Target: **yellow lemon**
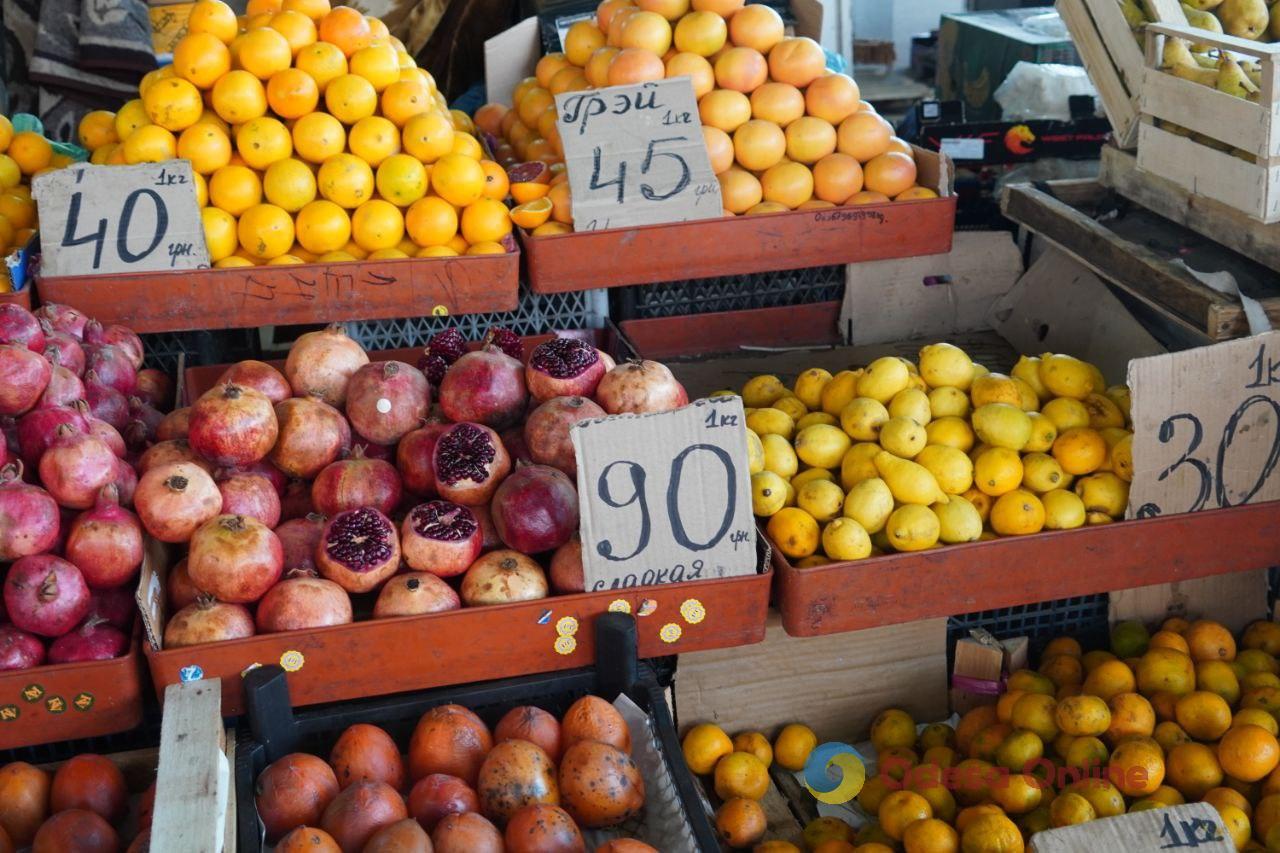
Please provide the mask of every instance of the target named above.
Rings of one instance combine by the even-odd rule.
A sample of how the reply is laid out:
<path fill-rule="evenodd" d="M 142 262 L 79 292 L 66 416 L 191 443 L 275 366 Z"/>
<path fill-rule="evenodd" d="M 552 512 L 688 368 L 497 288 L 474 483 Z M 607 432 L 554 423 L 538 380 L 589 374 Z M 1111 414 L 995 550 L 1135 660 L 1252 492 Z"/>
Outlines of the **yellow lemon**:
<path fill-rule="evenodd" d="M 821 393 L 821 409 L 828 414 L 835 416 L 840 416 L 842 411 L 857 395 L 857 383 L 862 371 L 850 371 L 846 370 L 838 373 L 828 382 L 824 386 Z"/>
<path fill-rule="evenodd" d="M 1021 485 L 1032 492 L 1040 494 L 1065 487 L 1068 478 L 1055 458 L 1045 453 L 1038 452 L 1025 454 L 1022 458 L 1023 470 L 1023 477 Z"/>
<path fill-rule="evenodd" d="M 1103 393 L 1111 400 L 1113 401 L 1122 412 L 1127 420 L 1131 417 L 1131 400 L 1130 389 L 1125 385 L 1109 386 Z"/>
<path fill-rule="evenodd" d="M 908 417 L 892 417 L 880 427 L 879 442 L 884 449 L 902 458 L 913 458 L 923 450 L 927 441 L 925 429 L 914 420 Z"/>
<path fill-rule="evenodd" d="M 843 506 L 843 515 L 860 523 L 861 527 L 869 533 L 876 533 L 882 530 L 894 507 L 894 497 L 887 484 L 880 477 L 872 477 L 861 481 L 851 488 L 845 498 Z"/>
<path fill-rule="evenodd" d="M 932 547 L 939 541 L 940 527 L 939 519 L 928 506 L 916 504 L 904 504 L 891 514 L 885 526 L 890 544 L 898 551 L 909 552 L 921 551 Z"/>
<path fill-rule="evenodd" d="M 1038 411 L 1040 407 L 1040 400 L 1033 388 L 1022 379 L 1015 377 L 1011 377 L 1011 380 L 1018 390 L 1020 397 L 1020 406 L 1024 411 L 1031 412 Z"/>
<path fill-rule="evenodd" d="M 829 425 L 839 427 L 839 418 L 821 411 L 815 411 L 804 415 L 796 421 L 796 428 L 797 432 L 801 431 L 811 426 L 821 424 Z"/>
<path fill-rule="evenodd" d="M 786 557 L 796 559 L 810 556 L 816 552 L 819 542 L 819 527 L 814 518 L 802 509 L 791 507 L 784 507 L 771 517 L 766 529 L 771 540 Z"/>
<path fill-rule="evenodd" d="M 834 476 L 830 470 L 819 468 L 810 468 L 797 474 L 789 480 L 791 485 L 797 489 L 809 482 L 813 480 L 825 480 L 834 483 Z"/>
<path fill-rule="evenodd" d="M 770 471 L 762 471 L 751 476 L 753 514 L 762 517 L 770 517 L 784 507 L 787 491 L 787 483 L 778 475 Z"/>
<path fill-rule="evenodd" d="M 747 416 L 746 423 L 747 427 L 762 437 L 772 434 L 781 436 L 789 440 L 794 432 L 794 420 L 783 411 L 769 407 L 757 409 Z"/>
<path fill-rule="evenodd" d="M 797 378 L 793 387 L 793 393 L 809 410 L 817 410 L 821 408 L 823 391 L 833 377 L 829 371 L 821 368 L 811 368 L 802 372 Z"/>
<path fill-rule="evenodd" d="M 833 560 L 846 561 L 862 559 L 871 555 L 872 547 L 868 533 L 858 522 L 850 518 L 842 517 L 831 521 L 823 530 L 821 539 L 824 552 Z"/>
<path fill-rule="evenodd" d="M 1126 482 L 1132 482 L 1133 474 L 1132 442 L 1133 438 L 1132 434 L 1128 434 L 1117 442 L 1111 449 L 1111 464 L 1113 472 L 1122 480 Z"/>
<path fill-rule="evenodd" d="M 925 428 L 927 440 L 930 445 L 942 445 L 955 448 L 967 454 L 974 446 L 976 439 L 972 428 L 968 422 L 961 417 L 948 415 L 940 417 L 930 422 Z"/>
<path fill-rule="evenodd" d="M 1123 517 L 1127 506 L 1129 488 L 1128 483 L 1112 473 L 1104 472 L 1088 475 L 1075 483 L 1075 493 L 1082 499 L 1087 513 L 1102 513 L 1115 518 Z"/>
<path fill-rule="evenodd" d="M 1024 475 L 1023 464 L 1017 452 L 1006 448 L 993 447 L 985 450 L 974 459 L 974 479 L 976 487 L 984 493 L 993 497 L 999 497 L 1016 489 L 1021 483 Z"/>
<path fill-rule="evenodd" d="M 1026 490 L 1016 489 L 1000 496 L 992 507 L 990 518 L 990 523 L 993 530 L 1000 535 L 1024 535 L 1038 532 L 1043 529 L 1045 518 L 1045 509 L 1038 497 Z"/>
<path fill-rule="evenodd" d="M 913 387 L 902 390 L 892 398 L 887 407 L 889 413 L 892 418 L 909 418 L 922 426 L 927 426 L 933 418 L 932 411 L 928 395 L 922 390 Z"/>
<path fill-rule="evenodd" d="M 852 445 L 852 441 L 847 433 L 835 426 L 819 424 L 806 427 L 797 434 L 795 440 L 796 454 L 803 463 L 818 468 L 836 468 Z"/>
<path fill-rule="evenodd" d="M 820 523 L 829 522 L 840 515 L 845 496 L 840 487 L 830 480 L 814 479 L 797 487 L 797 506 L 806 512 Z"/>
<path fill-rule="evenodd" d="M 1094 368 L 1086 363 L 1069 355 L 1049 354 L 1041 357 L 1038 372 L 1041 383 L 1053 396 L 1083 399 L 1093 390 L 1103 391 L 1105 387 L 1094 389 Z"/>
<path fill-rule="evenodd" d="M 796 474 L 798 469 L 798 460 L 792 446 L 788 440 L 781 435 L 773 434 L 760 435 L 764 456 L 764 469 L 772 472 L 787 480 Z"/>
<path fill-rule="evenodd" d="M 841 474 L 840 479 L 842 487 L 847 491 L 863 480 L 880 476 L 874 464 L 874 459 L 883 449 L 875 442 L 860 442 L 853 445 L 846 453 L 841 464 Z"/>
<path fill-rule="evenodd" d="M 1051 419 L 1039 412 L 1032 412 L 1027 414 L 1031 422 L 1031 437 L 1022 449 L 1027 452 L 1048 452 L 1051 448 L 1058 435 L 1057 427 Z"/>
<path fill-rule="evenodd" d="M 889 415 L 885 406 L 875 399 L 860 396 L 851 400 L 839 413 L 842 428 L 855 441 L 878 441 L 881 426 L 889 420 Z"/>
<path fill-rule="evenodd" d="M 932 473 L 925 467 L 914 462 L 902 459 L 884 450 L 873 459 L 877 471 L 889 487 L 896 500 L 902 503 L 920 504 L 926 507 L 933 503 L 947 503 L 948 497 L 940 488 Z"/>
<path fill-rule="evenodd" d="M 1011 376 L 1025 382 L 1035 393 L 1040 400 L 1045 400 L 1053 396 L 1039 379 L 1040 358 L 1022 355 L 1011 371 Z"/>
<path fill-rule="evenodd" d="M 939 540 L 948 544 L 977 541 L 982 534 L 983 520 L 976 507 L 966 499 L 954 494 L 948 504 L 935 504 L 930 507 L 939 520 Z"/>
<path fill-rule="evenodd" d="M 788 395 L 777 400 L 772 404 L 772 408 L 775 408 L 787 414 L 795 421 L 807 414 L 809 409 L 796 397 Z"/>
<path fill-rule="evenodd" d="M 949 385 L 965 392 L 969 389 L 974 377 L 974 364 L 965 352 L 952 344 L 939 343 L 923 347 L 918 354 L 919 373 L 931 389 Z"/>
<path fill-rule="evenodd" d="M 748 429 L 746 435 L 747 440 L 748 460 L 748 465 L 749 473 L 753 475 L 759 473 L 764 470 L 764 450 L 759 436 Z"/>
<path fill-rule="evenodd" d="M 949 495 L 961 495 L 973 485 L 973 463 L 963 451 L 957 448 L 940 445 L 928 445 L 915 458 L 916 462 L 923 466 L 933 474 L 941 490 Z"/>
<path fill-rule="evenodd" d="M 1075 428 L 1088 427 L 1090 420 L 1088 410 L 1080 400 L 1064 397 L 1049 400 L 1041 409 L 1041 413 L 1051 421 L 1059 433 Z"/>
<path fill-rule="evenodd" d="M 1090 420 L 1089 426 L 1097 430 L 1103 430 L 1109 428 L 1123 428 L 1126 420 L 1125 415 L 1116 403 L 1102 393 L 1094 392 L 1086 396 L 1082 402 L 1089 414 Z"/>
<path fill-rule="evenodd" d="M 976 408 L 993 403 L 1004 403 L 1015 406 L 1021 407 L 1021 394 L 1011 378 L 1002 374 L 992 373 L 974 379 L 970 389 L 971 404 Z"/>
<path fill-rule="evenodd" d="M 931 414 L 933 418 L 950 417 L 964 418 L 971 412 L 971 403 L 968 395 L 958 388 L 950 386 L 943 386 L 932 389 L 928 394 Z"/>
<path fill-rule="evenodd" d="M 756 408 L 767 407 L 788 394 L 787 388 L 776 375 L 761 375 L 752 378 L 744 385 L 742 393 L 744 406 Z"/>
<path fill-rule="evenodd" d="M 990 403 L 979 407 L 973 412 L 972 419 L 974 429 L 979 439 L 990 446 L 1021 450 L 1031 438 L 1031 422 L 1028 414 L 1019 407 L 1005 403 Z"/>
<path fill-rule="evenodd" d="M 883 404 L 887 403 L 899 392 L 910 384 L 910 372 L 903 361 L 895 357 L 883 357 L 873 361 L 858 380 L 857 392 L 860 397 L 869 397 Z"/>

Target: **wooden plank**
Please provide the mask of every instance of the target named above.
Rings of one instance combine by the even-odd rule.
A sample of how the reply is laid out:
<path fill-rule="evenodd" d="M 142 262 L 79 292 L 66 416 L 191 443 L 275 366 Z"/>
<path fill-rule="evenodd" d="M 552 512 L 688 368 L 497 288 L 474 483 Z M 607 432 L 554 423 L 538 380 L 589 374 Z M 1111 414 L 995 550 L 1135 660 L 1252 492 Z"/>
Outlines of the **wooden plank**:
<path fill-rule="evenodd" d="M 1280 196 L 1270 191 L 1275 182 L 1269 178 L 1267 169 L 1146 123 L 1140 127 L 1138 161 L 1139 169 L 1161 175 L 1195 193 L 1209 197 L 1240 210 L 1252 218 L 1267 223 L 1280 220 Z"/>
<path fill-rule="evenodd" d="M 1186 25 L 1187 21 L 1185 14 L 1180 5 L 1180 0 L 1140 0 L 1151 20 L 1157 22 L 1173 23 Z"/>
<path fill-rule="evenodd" d="M 1071 34 L 1083 64 L 1100 95 L 1106 115 L 1111 123 L 1118 143 L 1128 149 L 1136 146 L 1139 115 L 1136 99 L 1136 89 L 1126 82 L 1122 59 L 1111 53 L 1103 42 L 1098 26 L 1085 5 L 1085 0 L 1058 0 L 1056 8 Z M 1137 68 L 1130 71 L 1140 82 L 1142 70 L 1142 57 L 1131 37 L 1129 43 L 1136 55 Z M 1114 0 L 1104 0 L 1116 14 L 1121 15 Z"/>
<path fill-rule="evenodd" d="M 1135 34 L 1126 21 L 1116 0 L 1084 0 L 1084 7 L 1103 45 L 1119 73 L 1127 92 L 1135 95 L 1140 89 L 1142 84 L 1144 63 L 1143 51 Z"/>
<path fill-rule="evenodd" d="M 221 719 L 221 682 L 217 678 L 169 686 L 165 693 L 165 710 L 162 726 L 156 801 L 153 822 L 153 837 L 164 840 L 165 848 L 193 853 L 221 853 L 225 836 L 226 818 L 231 786 L 229 765 L 224 749 L 225 734 Z"/>
<path fill-rule="evenodd" d="M 1154 627 L 1170 616 L 1212 619 L 1221 622 L 1236 633 L 1254 620 L 1267 617 L 1267 569 L 1253 571 L 1115 591 L 1109 594 L 1109 618 L 1112 623 L 1134 618 Z"/>
<path fill-rule="evenodd" d="M 1248 152 L 1258 154 L 1267 153 L 1269 131 L 1264 109 L 1259 105 L 1174 75 L 1158 68 L 1147 68 L 1141 88 L 1140 108 L 1143 115 L 1169 121 Z"/>

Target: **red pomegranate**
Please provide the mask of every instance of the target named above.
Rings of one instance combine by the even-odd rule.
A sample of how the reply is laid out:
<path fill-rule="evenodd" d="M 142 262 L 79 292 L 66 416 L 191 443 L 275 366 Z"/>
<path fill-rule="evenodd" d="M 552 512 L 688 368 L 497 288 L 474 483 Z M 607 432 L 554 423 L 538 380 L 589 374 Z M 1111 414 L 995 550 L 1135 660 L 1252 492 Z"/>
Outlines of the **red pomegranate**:
<path fill-rule="evenodd" d="M 258 360 L 245 360 L 232 365 L 226 369 L 218 379 L 216 384 L 232 384 L 256 389 L 267 397 L 274 405 L 292 397 L 294 392 L 284 374 L 271 365 Z"/>
<path fill-rule="evenodd" d="M 535 561 L 523 554 L 512 550 L 498 550 L 482 556 L 470 567 L 464 576 L 461 587 L 461 598 L 466 605 L 473 606 L 501 604 L 542 599 L 548 595 L 547 581 L 542 569 Z"/>
<path fill-rule="evenodd" d="M 150 405 L 158 409 L 166 411 L 172 406 L 174 390 L 172 379 L 165 372 L 152 368 L 138 370 L 136 394 L 143 399 Z"/>
<path fill-rule="evenodd" d="M 87 619 L 98 618 L 122 630 L 128 630 L 132 625 L 137 609 L 135 598 L 135 591 L 127 586 L 120 586 L 115 588 L 91 590 L 89 615 Z"/>
<path fill-rule="evenodd" d="M 48 323 L 55 330 L 69 334 L 78 339 L 82 339 L 88 318 L 75 309 L 59 303 L 43 303 L 34 313 L 37 318 Z"/>
<path fill-rule="evenodd" d="M 353 374 L 349 383 L 346 412 L 354 429 L 363 437 L 376 444 L 385 446 L 395 444 L 405 435 L 417 427 L 426 416 L 431 404 L 430 386 L 422 372 L 411 365 L 397 360 L 365 364 Z"/>
<path fill-rule="evenodd" d="M 53 359 L 49 359 L 51 366 L 50 379 L 37 403 L 37 407 L 72 406 L 75 402 L 83 399 L 85 395 L 85 389 L 82 381 L 76 374 Z"/>
<path fill-rule="evenodd" d="M 528 396 L 523 366 L 519 361 L 491 346 L 463 356 L 448 369 L 440 386 L 440 402 L 446 417 L 456 422 L 475 422 L 498 430 L 517 423 L 524 414 Z"/>
<path fill-rule="evenodd" d="M 143 475 L 155 467 L 181 462 L 195 465 L 211 475 L 214 469 L 212 464 L 195 453 L 185 439 L 172 439 L 159 442 L 146 450 L 138 459 L 138 469 Z"/>
<path fill-rule="evenodd" d="M 94 346 L 111 345 L 119 348 L 127 355 L 135 370 L 140 370 L 144 359 L 144 348 L 140 337 L 126 326 L 116 324 L 105 326 L 91 318 L 85 325 L 83 335 L 84 344 Z"/>
<path fill-rule="evenodd" d="M 582 546 L 579 533 L 575 532 L 570 539 L 558 548 L 553 555 L 550 564 L 549 579 L 553 590 L 560 594 L 580 593 L 585 591 L 585 585 L 582 558 Z"/>
<path fill-rule="evenodd" d="M 278 435 L 278 423 L 270 399 L 255 389 L 229 384 L 216 385 L 191 407 L 187 440 L 194 451 L 216 464 L 226 466 L 246 466 L 264 459 L 274 446 Z"/>
<path fill-rule="evenodd" d="M 271 481 L 259 474 L 230 471 L 224 471 L 216 480 L 222 499 L 221 513 L 232 515 L 241 515 L 256 519 L 273 530 L 280 522 L 281 504 L 279 495 Z"/>
<path fill-rule="evenodd" d="M 77 629 L 56 639 L 50 646 L 48 652 L 48 662 L 52 664 L 109 660 L 119 657 L 128 649 L 129 640 L 125 633 L 105 620 L 91 616 Z"/>
<path fill-rule="evenodd" d="M 30 669 L 45 663 L 46 655 L 44 644 L 35 635 L 8 624 L 0 624 L 0 672 Z"/>
<path fill-rule="evenodd" d="M 295 396 L 317 395 L 332 406 L 342 407 L 346 401 L 348 384 L 351 376 L 370 360 L 363 348 L 349 337 L 340 324 L 334 324 L 323 330 L 307 333 L 299 337 L 290 349 L 284 371 Z"/>
<path fill-rule="evenodd" d="M 309 570 L 315 568 L 314 556 L 318 544 L 321 540 L 326 519 L 321 515 L 313 513 L 300 518 L 291 519 L 279 525 L 275 531 L 282 544 L 285 570 L 298 569 Z"/>
<path fill-rule="evenodd" d="M 442 434 L 448 430 L 449 424 L 432 424 L 425 425 L 406 434 L 400 441 L 396 449 L 396 466 L 402 477 L 405 490 L 413 494 L 425 497 L 435 496 L 437 490 L 433 459 L 435 445 Z"/>
<path fill-rule="evenodd" d="M 504 546 L 498 534 L 492 518 L 491 505 L 484 504 L 469 507 L 480 525 L 482 536 L 482 554 Z"/>
<path fill-rule="evenodd" d="M 7 302 L 0 305 L 0 344 L 23 346 L 33 352 L 42 354 L 46 345 L 46 336 L 37 317 L 25 308 L 15 303 Z"/>
<path fill-rule="evenodd" d="M 282 519 L 287 520 L 302 518 L 315 513 L 315 508 L 312 500 L 310 484 L 302 480 L 295 479 L 288 482 L 284 493 L 281 497 L 282 511 Z"/>
<path fill-rule="evenodd" d="M 570 434 L 570 429 L 574 424 L 586 419 L 606 417 L 606 412 L 592 401 L 582 396 L 565 396 L 550 399 L 538 406 L 529 416 L 524 427 L 524 439 L 533 461 L 559 469 L 572 478 L 576 478 L 577 469 L 576 456 Z"/>
<path fill-rule="evenodd" d="M 177 462 L 157 466 L 146 471 L 140 478 L 134 498 L 135 509 L 148 534 L 163 542 L 183 543 L 188 541 L 196 529 L 220 513 L 222 497 L 212 477 L 202 468 L 192 463 Z"/>
<path fill-rule="evenodd" d="M 382 588 L 374 605 L 373 615 L 375 619 L 417 615 L 459 609 L 461 604 L 458 594 L 446 583 L 437 576 L 427 572 L 410 572 L 392 576 Z"/>
<path fill-rule="evenodd" d="M 443 500 L 436 500 L 414 507 L 405 517 L 401 530 L 401 545 L 405 561 L 414 570 L 429 572 L 440 577 L 452 577 L 463 573 L 481 553 L 482 533 L 474 514 L 466 507 Z"/>
<path fill-rule="evenodd" d="M 140 421 L 145 425 L 147 440 L 154 440 L 159 425 L 166 416 L 149 402 L 141 397 L 135 395 L 128 398 L 130 414 L 132 420 Z"/>
<path fill-rule="evenodd" d="M 86 417 L 87 432 L 103 441 L 119 459 L 123 460 L 128 453 L 128 449 L 120 432 L 106 422 L 90 415 Z M 78 401 L 78 405 L 83 406 L 87 412 L 87 405 L 82 401 Z"/>
<path fill-rule="evenodd" d="M 341 512 L 362 507 L 373 507 L 385 514 L 390 514 L 399 503 L 402 491 L 399 475 L 391 464 L 383 460 L 366 458 L 364 445 L 356 445 L 348 458 L 326 466 L 315 479 L 310 493 L 316 511 L 331 517 Z"/>
<path fill-rule="evenodd" d="M 164 629 L 163 646 L 169 649 L 250 637 L 255 633 L 253 617 L 247 609 L 241 605 L 222 603 L 208 595 L 202 595 L 195 603 L 184 608 L 173 615 Z"/>
<path fill-rule="evenodd" d="M 99 492 L 115 479 L 117 458 L 111 448 L 99 438 L 79 432 L 65 423 L 57 428 L 54 441 L 40 458 L 39 476 L 47 491 L 64 508 L 85 509 L 93 505 Z"/>
<path fill-rule="evenodd" d="M 259 633 L 270 633 L 317 628 L 350 623 L 353 617 L 350 598 L 347 592 L 334 582 L 319 577 L 314 570 L 290 569 L 283 580 L 271 587 L 259 602 L 256 612 L 256 625 Z"/>
<path fill-rule="evenodd" d="M 280 578 L 283 566 L 283 553 L 281 543 L 272 530 L 258 520 L 238 515 L 219 515 L 205 523 L 191 535 L 187 570 L 193 584 L 224 602 L 243 604 L 257 602 Z"/>
<path fill-rule="evenodd" d="M 279 427 L 279 434 L 275 445 L 268 457 L 272 463 L 289 477 L 313 479 L 327 466 L 340 459 L 350 449 L 352 437 L 350 426 L 342 413 L 317 397 L 296 397 L 275 404 L 275 411 Z"/>
<path fill-rule="evenodd" d="M 500 438 L 515 467 L 521 464 L 532 464 L 534 460 L 524 439 L 523 427 L 518 425 L 503 430 L 500 434 Z"/>
<path fill-rule="evenodd" d="M 33 408 L 40 399 L 51 378 L 52 365 L 39 354 L 31 351 L 20 345 L 5 344 L 0 346 L 0 415 L 15 416 L 23 414 Z"/>
<path fill-rule="evenodd" d="M 488 427 L 473 423 L 459 423 L 451 427 L 439 437 L 434 449 L 433 460 L 437 489 L 441 497 L 456 503 L 472 506 L 488 503 L 498 486 L 510 471 L 510 459 L 498 435 Z"/>
<path fill-rule="evenodd" d="M 247 466 L 243 466 L 228 470 L 228 473 L 237 474 L 250 474 L 264 477 L 272 486 L 278 496 L 282 497 L 289 482 L 289 477 L 268 461 L 264 460 Z"/>
<path fill-rule="evenodd" d="M 20 629 L 45 637 L 58 637 L 72 630 L 88 613 L 90 605 L 90 592 L 80 572 L 73 564 L 52 555 L 24 556 L 9 567 L 4 586 L 5 609 L 11 622 Z"/>
<path fill-rule="evenodd" d="M 123 458 L 116 459 L 115 474 L 112 484 L 116 486 L 119 497 L 120 505 L 128 507 L 133 507 L 138 478 L 136 470 Z"/>
<path fill-rule="evenodd" d="M 118 430 L 124 430 L 129 420 L 127 397 L 115 388 L 100 381 L 97 373 L 88 369 L 84 375 L 85 399 L 93 416 L 107 422 Z"/>
<path fill-rule="evenodd" d="M 18 418 L 16 428 L 16 436 L 19 450 L 25 466 L 35 472 L 44 453 L 54 442 L 58 436 L 58 430 L 63 426 L 69 426 L 77 433 L 89 433 L 88 423 L 82 410 L 76 407 L 65 406 L 59 407 L 38 408 Z"/>
<path fill-rule="evenodd" d="M 166 579 L 165 587 L 171 610 L 175 612 L 195 603 L 201 595 L 207 594 L 192 582 L 187 571 L 187 560 L 185 557 L 176 564 L 170 570 Z"/>
<path fill-rule="evenodd" d="M 94 507 L 82 513 L 71 523 L 65 547 L 65 558 L 79 568 L 86 582 L 91 588 L 100 589 L 119 587 L 134 577 L 143 559 L 143 532 L 141 524 L 133 513 L 119 505 L 119 487 L 109 483 L 101 491 Z"/>
<path fill-rule="evenodd" d="M 115 389 L 126 396 L 132 395 L 136 389 L 136 368 L 129 353 L 120 347 L 108 344 L 100 345 L 91 345 L 86 343 L 84 347 L 86 354 L 86 372 L 93 371 L 101 383 Z"/>
<path fill-rule="evenodd" d="M 189 429 L 190 407 L 181 407 L 167 414 L 164 419 L 156 428 L 156 438 L 160 441 L 166 441 L 176 439 L 186 439 Z"/>
<path fill-rule="evenodd" d="M 534 554 L 552 550 L 565 543 L 578 527 L 578 496 L 573 484 L 561 470 L 544 465 L 532 465 L 519 468 L 503 481 L 494 495 L 492 506 L 493 519 L 499 535 L 507 546 L 526 554 Z"/>
<path fill-rule="evenodd" d="M 369 592 L 397 571 L 401 560 L 401 550 L 394 524 L 382 513 L 375 508 L 366 506 L 337 514 L 326 523 L 316 555 L 316 564 L 320 574 L 352 593 Z"/>
<path fill-rule="evenodd" d="M 408 798 L 408 807 L 410 814 L 426 831 L 432 831 L 441 820 L 451 814 L 461 814 L 479 811 L 479 798 L 475 791 L 463 780 L 455 776 L 441 773 L 434 773 L 421 778 L 413 785 Z"/>
<path fill-rule="evenodd" d="M 64 333 L 55 331 L 46 323 L 41 323 L 45 331 L 46 343 L 44 350 L 44 354 L 52 363 L 56 354 L 58 363 L 66 367 L 78 376 L 84 376 L 86 365 L 86 355 L 78 338 Z"/>
<path fill-rule="evenodd" d="M 577 338 L 557 337 L 539 344 L 532 352 L 525 370 L 525 374 L 530 393 L 534 399 L 543 402 L 556 397 L 582 396 L 589 397 L 595 393 L 596 387 L 605 373 L 605 366 L 596 348 Z"/>
<path fill-rule="evenodd" d="M 655 361 L 630 361 L 607 372 L 598 385 L 595 395 L 597 401 L 608 414 L 632 413 L 641 414 L 671 411 L 689 403 L 687 393 L 665 365 Z"/>

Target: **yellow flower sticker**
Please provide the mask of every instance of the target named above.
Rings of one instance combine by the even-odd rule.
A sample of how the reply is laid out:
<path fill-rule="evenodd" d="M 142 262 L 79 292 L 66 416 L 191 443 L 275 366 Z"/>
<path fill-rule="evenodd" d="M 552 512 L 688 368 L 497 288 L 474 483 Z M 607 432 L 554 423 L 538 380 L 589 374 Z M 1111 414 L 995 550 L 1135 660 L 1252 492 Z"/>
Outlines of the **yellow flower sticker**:
<path fill-rule="evenodd" d="M 432 311 L 432 315 L 438 317 L 449 315 L 449 310 L 447 306 L 441 304 L 433 307 Z"/>
<path fill-rule="evenodd" d="M 556 631 L 559 637 L 571 637 L 575 635 L 579 626 L 578 619 L 569 615 L 558 620 L 556 624 Z"/>
<path fill-rule="evenodd" d="M 622 613 L 630 614 L 632 611 L 631 604 L 624 599 L 616 599 L 611 602 L 607 608 L 609 612 Z"/>
<path fill-rule="evenodd" d="M 682 635 L 682 630 L 681 626 L 675 623 L 667 623 L 660 629 L 659 636 L 662 641 L 669 644 L 677 642 Z"/>
<path fill-rule="evenodd" d="M 572 636 L 560 636 L 555 640 L 554 649 L 558 654 L 566 656 L 572 654 L 576 649 L 577 644 L 576 639 Z"/>
<path fill-rule="evenodd" d="M 291 650 L 283 653 L 280 658 L 279 665 L 287 672 L 296 672 L 303 668 L 305 661 L 303 654 L 295 650 Z"/>
<path fill-rule="evenodd" d="M 684 600 L 680 607 L 680 612 L 682 616 L 689 624 L 694 625 L 701 623 L 705 618 L 707 614 L 705 608 L 701 602 L 695 598 Z"/>

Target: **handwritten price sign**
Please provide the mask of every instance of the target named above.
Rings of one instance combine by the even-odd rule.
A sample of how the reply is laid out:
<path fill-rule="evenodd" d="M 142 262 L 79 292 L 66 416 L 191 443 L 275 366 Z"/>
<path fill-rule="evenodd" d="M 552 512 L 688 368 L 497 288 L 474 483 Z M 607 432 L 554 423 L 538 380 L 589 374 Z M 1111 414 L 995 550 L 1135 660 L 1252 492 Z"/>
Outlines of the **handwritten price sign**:
<path fill-rule="evenodd" d="M 556 95 L 557 124 L 563 143 L 573 202 L 575 230 L 584 231 L 721 217 L 720 186 L 711 169 L 691 81 L 686 76 L 659 81 Z"/>
<path fill-rule="evenodd" d="M 1162 853 L 1173 850 L 1184 850 L 1199 853 L 1229 853 L 1236 848 L 1224 829 L 1221 818 L 1213 807 L 1206 803 L 1192 803 L 1162 809 L 1142 811 L 1039 832 L 1032 836 L 1028 849 L 1033 853 L 1075 853 L 1082 850 L 1099 851 L 1124 851 L 1128 853 Z"/>
<path fill-rule="evenodd" d="M 588 591 L 747 575 L 756 571 L 755 525 L 752 517 L 743 408 L 740 397 L 701 400 L 674 412 L 643 416 L 623 415 L 577 424 L 570 430 L 577 457 L 585 583 Z"/>
<path fill-rule="evenodd" d="M 1133 360 L 1127 378 L 1132 391 L 1134 481 L 1131 485 L 1129 511 L 1132 516 L 1147 517 L 1242 505 L 1280 499 L 1280 476 L 1275 472 L 1280 458 L 1280 331 L 1173 354 Z"/>
<path fill-rule="evenodd" d="M 36 177 L 32 188 L 41 219 L 42 275 L 59 276 L 206 268 L 210 265 L 190 162 L 184 159 L 130 166 L 74 166 Z"/>

